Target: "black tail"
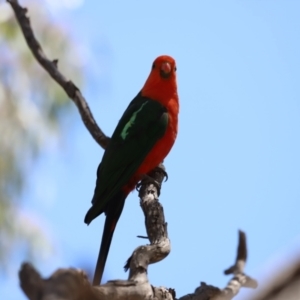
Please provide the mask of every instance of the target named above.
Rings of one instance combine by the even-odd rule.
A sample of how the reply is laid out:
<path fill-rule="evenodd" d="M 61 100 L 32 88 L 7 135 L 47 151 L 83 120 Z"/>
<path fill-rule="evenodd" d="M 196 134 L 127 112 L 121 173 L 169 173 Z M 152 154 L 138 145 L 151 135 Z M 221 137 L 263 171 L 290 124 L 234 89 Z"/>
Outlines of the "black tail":
<path fill-rule="evenodd" d="M 127 196 L 124 192 L 121 191 L 115 195 L 109 202 L 107 207 L 105 210 L 106 214 L 106 218 L 103 232 L 101 244 L 97 262 L 94 275 L 93 281 L 93 285 L 100 285 L 105 266 L 110 246 L 114 232 L 116 226 L 123 209 L 124 203 Z"/>

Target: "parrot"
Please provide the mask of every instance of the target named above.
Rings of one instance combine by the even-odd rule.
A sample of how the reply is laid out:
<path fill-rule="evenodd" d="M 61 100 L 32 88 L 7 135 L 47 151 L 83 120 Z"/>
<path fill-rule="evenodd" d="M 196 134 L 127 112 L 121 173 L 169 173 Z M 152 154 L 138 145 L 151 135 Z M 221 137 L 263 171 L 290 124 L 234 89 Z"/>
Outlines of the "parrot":
<path fill-rule="evenodd" d="M 177 91 L 176 70 L 176 62 L 171 56 L 161 55 L 154 60 L 150 73 L 143 87 L 137 95 L 130 103 L 119 121 L 104 152 L 102 159 L 97 170 L 96 184 L 91 207 L 86 214 L 84 222 L 88 225 L 98 216 L 104 212 L 106 216 L 101 244 L 93 281 L 93 285 L 100 285 L 113 235 L 118 221 L 123 209 L 126 198 L 140 180 L 163 161 L 173 146 L 177 136 L 178 128 L 179 100 Z"/>

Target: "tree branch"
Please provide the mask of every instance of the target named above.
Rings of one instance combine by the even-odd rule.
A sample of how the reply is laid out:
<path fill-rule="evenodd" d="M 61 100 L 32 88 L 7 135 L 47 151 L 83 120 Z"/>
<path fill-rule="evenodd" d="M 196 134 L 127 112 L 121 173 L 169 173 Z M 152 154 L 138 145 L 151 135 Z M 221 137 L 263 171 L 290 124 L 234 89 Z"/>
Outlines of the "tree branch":
<path fill-rule="evenodd" d="M 89 283 L 85 274 L 83 271 L 74 269 L 62 269 L 58 270 L 47 280 L 42 279 L 37 271 L 29 264 L 23 264 L 19 273 L 22 288 L 24 292 L 30 300 L 45 300 L 49 299 L 70 300 L 81 300 L 85 299 L 96 300 L 121 300 L 130 299 L 134 300 L 155 299 L 159 300 L 176 299 L 175 290 L 162 287 L 157 288 L 150 285 L 147 276 L 147 270 L 149 263 L 155 262 L 157 257 L 166 256 L 169 252 L 169 245 L 166 234 L 158 244 L 138 247 L 129 260 L 130 274 L 128 280 L 114 280 L 100 286 L 93 286 Z M 239 252 L 241 248 L 246 250 L 245 237 L 245 233 L 239 231 L 239 243 L 237 257 L 234 266 L 230 268 L 234 276 L 223 290 L 202 282 L 200 286 L 191 294 L 187 294 L 177 300 L 231 300 L 239 291 L 242 287 L 257 288 L 257 282 L 242 272 L 244 271 L 245 260 L 241 261 L 242 252 Z M 152 195 L 155 188 L 147 195 Z M 151 187 L 145 187 L 148 192 Z M 159 213 L 158 219 L 163 219 Z M 164 253 L 156 256 L 159 252 Z M 159 250 L 160 246 L 163 250 Z"/>
<path fill-rule="evenodd" d="M 37 60 L 40 64 L 57 83 L 64 89 L 66 93 L 73 101 L 76 105 L 78 109 L 82 119 L 86 127 L 92 136 L 95 140 L 101 147 L 105 149 L 109 141 L 109 139 L 99 127 L 96 122 L 85 99 L 79 90 L 72 81 L 66 79 L 64 75 L 58 70 L 58 60 L 56 59 L 52 61 L 48 59 L 43 50 L 41 46 L 35 37 L 32 29 L 30 25 L 30 20 L 26 15 L 27 9 L 20 6 L 17 0 L 6 0 L 11 6 L 14 11 L 17 20 L 20 26 L 23 33 L 25 39 L 32 53 Z"/>
<path fill-rule="evenodd" d="M 83 271 L 72 269 L 61 269 L 57 271 L 47 280 L 43 280 L 35 269 L 29 264 L 23 264 L 19 274 L 22 289 L 30 300 L 45 300 L 50 299 L 69 300 L 73 299 L 78 300 L 88 299 L 95 300 L 120 300 L 131 299 L 135 300 L 150 299 L 164 300 L 169 299 L 176 299 L 175 290 L 162 287 L 155 288 L 149 283 L 147 275 L 148 265 L 158 261 L 167 256 L 170 251 L 170 242 L 167 235 L 162 206 L 157 204 L 158 200 L 158 191 L 155 185 L 145 183 L 142 187 L 140 191 L 142 207 L 145 211 L 146 226 L 147 232 L 156 227 L 159 234 L 154 234 L 155 238 L 150 238 L 151 245 L 141 246 L 136 249 L 126 263 L 125 269 L 130 269 L 128 280 L 114 280 L 100 286 L 93 286 L 89 283 L 85 274 Z M 191 294 L 187 294 L 177 300 L 230 300 L 236 295 L 242 287 L 257 288 L 257 282 L 244 273 L 244 268 L 246 260 L 246 237 L 244 232 L 239 231 L 239 241 L 236 261 L 234 265 L 224 272 L 227 274 L 234 274 L 234 276 L 223 290 L 202 282 L 200 286 Z M 156 180 L 160 175 L 159 170 L 155 170 L 156 174 Z M 156 208 L 161 206 L 161 210 Z"/>
<path fill-rule="evenodd" d="M 163 180 L 166 174 L 163 164 L 161 164 L 149 173 L 149 175 L 155 183 L 149 183 L 149 179 L 143 179 L 139 185 L 139 194 L 141 207 L 144 213 L 145 219 L 145 225 L 150 245 L 142 246 L 138 247 L 127 261 L 124 267 L 126 272 L 130 268 L 129 276 L 129 280 L 136 280 L 136 277 L 143 272 L 147 273 L 148 265 L 159 261 L 165 258 L 170 252 L 170 242 L 167 231 L 167 224 L 164 217 L 163 208 L 159 201 L 158 197 Z"/>
<path fill-rule="evenodd" d="M 163 208 L 158 199 L 162 182 L 166 175 L 165 168 L 161 165 L 149 174 L 150 178 L 143 179 L 139 185 L 139 193 L 141 206 L 145 216 L 145 225 L 150 245 L 141 246 L 135 249 L 125 266 L 125 270 L 129 270 L 129 280 L 114 280 L 100 286 L 92 286 L 88 281 L 84 272 L 76 269 L 59 269 L 48 279 L 42 279 L 39 273 L 28 263 L 23 264 L 19 273 L 21 287 L 26 295 L 31 300 L 70 300 L 79 300 L 83 299 L 96 300 L 121 300 L 129 299 L 133 300 L 152 299 L 158 300 L 175 299 L 175 290 L 162 287 L 156 288 L 149 283 L 147 275 L 148 271 L 148 265 L 164 259 L 170 252 L 170 242 L 167 231 Z M 35 38 L 30 25 L 29 19 L 26 15 L 27 10 L 21 7 L 17 0 L 8 0 L 14 11 L 27 43 L 33 54 L 38 61 L 49 74 L 65 91 L 78 107 L 83 121 L 89 131 L 99 145 L 105 148 L 110 139 L 101 131 L 96 123 L 88 106 L 79 89 L 62 75 L 57 68 L 57 60 L 52 61 L 47 58 L 38 42 Z M 247 257 L 246 238 L 245 233 L 239 231 L 239 244 L 235 264 L 224 272 L 227 274 L 235 274 L 223 290 L 201 282 L 201 286 L 196 289 L 194 293 L 181 297 L 180 300 L 194 299 L 199 300 L 228 300 L 233 298 L 239 291 L 241 287 L 247 287 L 256 288 L 257 282 L 243 273 Z"/>

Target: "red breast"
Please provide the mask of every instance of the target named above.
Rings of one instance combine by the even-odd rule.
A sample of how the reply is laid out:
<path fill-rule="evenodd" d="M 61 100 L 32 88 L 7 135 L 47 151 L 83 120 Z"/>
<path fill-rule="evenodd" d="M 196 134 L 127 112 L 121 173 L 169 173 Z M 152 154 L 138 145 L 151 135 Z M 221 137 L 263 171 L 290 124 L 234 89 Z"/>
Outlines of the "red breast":
<path fill-rule="evenodd" d="M 165 135 L 159 140 L 158 140 L 134 175 L 123 190 L 129 193 L 140 179 L 142 175 L 147 173 L 156 167 L 163 161 L 170 151 L 177 137 L 178 123 L 179 103 L 177 91 L 176 72 L 176 65 L 175 61 L 172 57 L 164 55 L 165 56 L 159 56 L 154 62 L 149 76 L 145 83 L 145 84 L 141 91 L 142 96 L 146 97 L 159 102 L 166 107 L 169 117 L 168 126 Z"/>

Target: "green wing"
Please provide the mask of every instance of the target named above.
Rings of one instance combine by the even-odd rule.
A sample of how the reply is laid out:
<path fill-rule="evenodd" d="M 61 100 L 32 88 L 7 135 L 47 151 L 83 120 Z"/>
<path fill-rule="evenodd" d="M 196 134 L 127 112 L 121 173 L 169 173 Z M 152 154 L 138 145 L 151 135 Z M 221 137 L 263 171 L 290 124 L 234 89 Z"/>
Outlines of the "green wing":
<path fill-rule="evenodd" d="M 168 123 L 168 114 L 166 108 L 158 102 L 141 96 L 139 93 L 129 105 L 119 122 L 112 136 L 109 144 L 103 155 L 102 161 L 97 170 L 97 178 L 94 196 L 92 202 L 97 216 L 104 211 L 106 206 L 109 201 L 129 180 L 140 166 L 147 155 L 151 150 L 157 141 L 162 138 L 166 131 Z"/>

